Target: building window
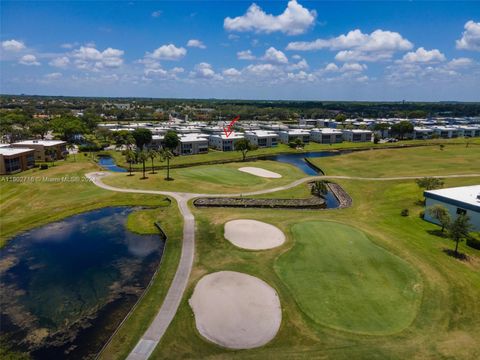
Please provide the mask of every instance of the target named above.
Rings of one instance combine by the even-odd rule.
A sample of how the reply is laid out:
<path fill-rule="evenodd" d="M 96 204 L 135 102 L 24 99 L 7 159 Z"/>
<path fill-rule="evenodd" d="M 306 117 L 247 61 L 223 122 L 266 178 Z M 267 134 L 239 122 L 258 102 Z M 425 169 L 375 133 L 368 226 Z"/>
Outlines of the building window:
<path fill-rule="evenodd" d="M 18 158 L 5 159 L 5 168 L 7 173 L 11 173 L 20 170 L 20 158 L 16 157 Z"/>
<path fill-rule="evenodd" d="M 32 154 L 28 154 L 27 157 L 27 166 L 29 167 L 33 167 L 35 165 L 35 161 L 33 153 Z"/>
<path fill-rule="evenodd" d="M 458 215 L 466 215 L 467 211 L 466 210 L 461 208 L 457 208 L 456 213 Z"/>

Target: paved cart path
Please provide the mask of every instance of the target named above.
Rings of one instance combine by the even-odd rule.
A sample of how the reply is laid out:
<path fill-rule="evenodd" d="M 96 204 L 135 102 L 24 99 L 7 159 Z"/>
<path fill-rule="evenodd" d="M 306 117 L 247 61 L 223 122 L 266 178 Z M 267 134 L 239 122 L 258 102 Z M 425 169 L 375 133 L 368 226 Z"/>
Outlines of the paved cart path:
<path fill-rule="evenodd" d="M 182 249 L 179 263 L 172 283 L 160 308 L 151 324 L 128 356 L 127 360 L 147 360 L 163 336 L 176 313 L 186 289 L 193 264 L 195 244 L 195 219 L 188 206 L 188 201 L 197 197 L 223 197 L 260 195 L 290 189 L 303 183 L 316 180 L 341 179 L 365 181 L 381 181 L 412 180 L 422 178 L 426 176 L 406 176 L 377 178 L 346 176 L 311 176 L 299 179 L 289 184 L 270 189 L 234 194 L 202 194 L 179 192 L 119 188 L 107 185 L 101 181 L 103 177 L 111 174 L 107 172 L 95 172 L 86 174 L 93 184 L 107 190 L 126 193 L 135 193 L 161 195 L 169 196 L 176 200 L 184 220 Z M 480 177 L 480 174 L 454 174 L 456 175 L 427 176 L 437 178 L 459 178 Z"/>

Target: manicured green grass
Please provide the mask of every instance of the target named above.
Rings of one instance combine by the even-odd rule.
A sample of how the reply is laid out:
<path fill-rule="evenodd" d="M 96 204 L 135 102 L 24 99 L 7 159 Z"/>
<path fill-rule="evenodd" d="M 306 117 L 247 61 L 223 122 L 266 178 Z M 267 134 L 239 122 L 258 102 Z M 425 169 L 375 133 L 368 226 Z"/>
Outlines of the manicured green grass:
<path fill-rule="evenodd" d="M 300 153 L 305 152 L 350 149 L 387 148 L 405 145 L 406 146 L 417 146 L 439 144 L 463 144 L 467 141 L 471 144 L 475 144 L 480 145 L 480 138 L 467 139 L 461 138 L 455 139 L 410 140 L 402 141 L 395 143 L 375 144 L 371 142 L 359 143 L 345 142 L 331 145 L 327 144 L 322 144 L 311 142 L 301 150 L 293 149 L 284 144 L 280 144 L 272 148 L 264 148 L 249 152 L 246 157 L 252 158 L 283 153 Z M 208 154 L 202 154 L 182 156 L 177 156 L 171 163 L 172 166 L 192 164 L 196 164 L 204 162 L 225 161 L 241 161 L 242 157 L 241 153 L 235 151 L 225 152 L 210 149 Z M 117 164 L 128 168 L 125 158 L 119 151 L 109 151 L 110 155 L 116 160 Z M 166 162 L 161 162 L 159 158 L 154 161 L 154 166 L 165 166 Z M 142 164 L 134 164 L 132 168 L 141 169 Z M 150 165 L 150 161 L 146 164 Z"/>
<path fill-rule="evenodd" d="M 421 280 L 414 270 L 404 261 L 371 242 L 364 233 L 350 226 L 338 223 L 321 221 L 299 223 L 293 226 L 292 232 L 295 243 L 293 249 L 280 257 L 275 264 L 275 270 L 291 291 L 299 306 L 312 320 L 319 324 L 342 330 L 367 334 L 384 334 L 397 332 L 410 325 L 416 314 L 418 302 L 421 297 Z"/>
<path fill-rule="evenodd" d="M 319 211 L 308 210 L 226 209 L 194 209 L 197 221 L 196 258 L 188 289 L 176 316 L 152 358 L 157 359 L 202 358 L 271 358 L 280 359 L 303 358 L 346 359 L 435 359 L 450 358 L 470 360 L 480 357 L 480 251 L 467 247 L 464 242 L 460 244 L 460 251 L 467 254 L 471 260 L 464 262 L 444 254 L 444 249 L 453 249 L 453 241 L 435 235 L 438 227 L 419 218 L 418 214 L 423 208 L 418 202 L 422 197 L 421 191 L 413 181 L 366 181 L 340 180 L 339 182 L 353 198 L 353 206 L 347 209 Z M 422 298 L 418 305 L 416 316 L 406 328 L 397 332 L 381 335 L 369 335 L 340 330 L 319 323 L 306 314 L 301 305 L 275 270 L 277 259 L 295 248 L 297 241 L 292 230 L 296 224 L 307 221 L 335 221 L 354 227 L 365 234 L 372 243 L 368 247 L 374 251 L 379 246 L 398 258 L 402 269 L 414 269 L 420 278 L 423 287 Z M 282 324 L 276 337 L 266 346 L 253 350 L 231 351 L 217 346 L 204 340 L 197 332 L 191 309 L 188 303 L 196 283 L 204 274 L 221 270 L 241 271 L 260 278 L 275 288 L 279 295 L 282 306 Z M 276 225 L 287 234 L 287 242 L 281 247 L 261 252 L 241 251 L 223 238 L 223 226 L 226 221 L 240 218 L 255 219 Z M 445 186 L 461 186 L 479 183 L 480 178 L 445 179 Z M 363 301 L 352 300 L 356 310 L 362 312 Z M 399 214 L 404 207 L 410 209 L 410 216 L 404 217 Z M 345 308 L 339 304 L 338 312 Z M 353 295 L 361 298 L 362 293 Z"/>
<path fill-rule="evenodd" d="M 292 165 L 271 161 L 260 161 L 209 165 L 205 165 L 171 170 L 171 176 L 175 179 L 172 181 L 165 181 L 165 171 L 161 170 L 155 174 L 147 174 L 148 179 L 141 179 L 142 174 L 137 173 L 133 176 L 123 173 L 115 173 L 103 179 L 104 183 L 114 186 L 124 188 L 146 189 L 200 193 L 229 193 L 265 189 L 287 184 L 295 180 L 307 176 L 301 171 Z M 263 178 L 237 170 L 246 166 L 260 167 L 281 174 L 283 178 L 275 179 Z"/>
<path fill-rule="evenodd" d="M 480 173 L 480 146 L 476 145 L 465 146 L 461 145 L 450 146 L 446 145 L 443 150 L 436 146 L 414 148 L 379 150 L 361 151 L 334 157 L 309 159 L 328 175 L 340 175 L 370 177 L 439 175 L 458 174 Z"/>

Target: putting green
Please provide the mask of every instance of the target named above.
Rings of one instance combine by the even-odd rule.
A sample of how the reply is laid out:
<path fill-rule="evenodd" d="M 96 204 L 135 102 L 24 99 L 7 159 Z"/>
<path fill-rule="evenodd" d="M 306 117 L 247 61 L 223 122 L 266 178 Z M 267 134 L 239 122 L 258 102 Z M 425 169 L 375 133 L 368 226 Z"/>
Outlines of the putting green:
<path fill-rule="evenodd" d="M 321 221 L 298 223 L 291 228 L 295 242 L 293 249 L 279 257 L 275 264 L 275 270 L 290 290 L 302 311 L 317 324 L 352 332 L 367 334 L 387 334 L 397 332 L 409 326 L 415 317 L 421 295 L 421 279 L 414 269 L 403 260 L 371 242 L 364 233 L 352 227 L 338 223 Z"/>

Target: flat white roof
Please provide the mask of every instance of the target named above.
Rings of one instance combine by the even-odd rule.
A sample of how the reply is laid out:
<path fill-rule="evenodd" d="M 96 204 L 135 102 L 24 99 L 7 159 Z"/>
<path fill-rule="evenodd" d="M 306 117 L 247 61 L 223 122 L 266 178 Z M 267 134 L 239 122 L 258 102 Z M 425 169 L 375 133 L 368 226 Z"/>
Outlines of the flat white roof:
<path fill-rule="evenodd" d="M 224 134 L 226 133 L 210 135 L 210 137 L 214 138 L 218 138 L 219 137 L 223 139 L 223 140 L 240 139 L 244 138 L 244 134 L 242 133 L 236 133 L 232 132 L 228 137 Z"/>
<path fill-rule="evenodd" d="M 179 140 L 182 142 L 201 142 L 208 141 L 208 135 L 201 134 L 197 133 L 190 133 L 192 134 L 188 134 L 181 136 L 180 136 Z"/>
<path fill-rule="evenodd" d="M 358 133 L 371 133 L 373 132 L 369 130 L 357 129 L 346 129 L 348 130 L 343 130 L 343 132 L 349 133 L 347 132 Z"/>
<path fill-rule="evenodd" d="M 312 132 L 319 132 L 323 134 L 342 134 L 342 131 L 338 129 L 330 128 L 322 128 L 320 129 L 313 129 Z"/>
<path fill-rule="evenodd" d="M 38 145 L 49 146 L 65 144 L 67 143 L 65 141 L 53 140 L 27 140 L 23 141 L 17 142 L 11 145 Z"/>
<path fill-rule="evenodd" d="M 428 197 L 428 194 L 433 194 L 447 199 L 454 200 L 464 203 L 480 207 L 480 198 L 476 198 L 480 195 L 480 185 L 474 185 L 472 186 L 468 186 L 448 188 L 442 189 L 425 191 L 426 196 Z"/>
<path fill-rule="evenodd" d="M 289 135 L 310 135 L 310 130 L 298 129 L 291 129 L 293 130 L 282 131 L 282 133 L 287 133 Z"/>
<path fill-rule="evenodd" d="M 259 137 L 274 137 L 278 136 L 278 134 L 272 131 L 264 130 L 253 130 L 251 131 L 247 131 L 246 130 L 245 135 L 255 135 Z"/>
<path fill-rule="evenodd" d="M 33 149 L 25 148 L 16 148 L 0 147 L 0 155 L 7 156 L 17 155 L 22 153 L 34 151 Z"/>

